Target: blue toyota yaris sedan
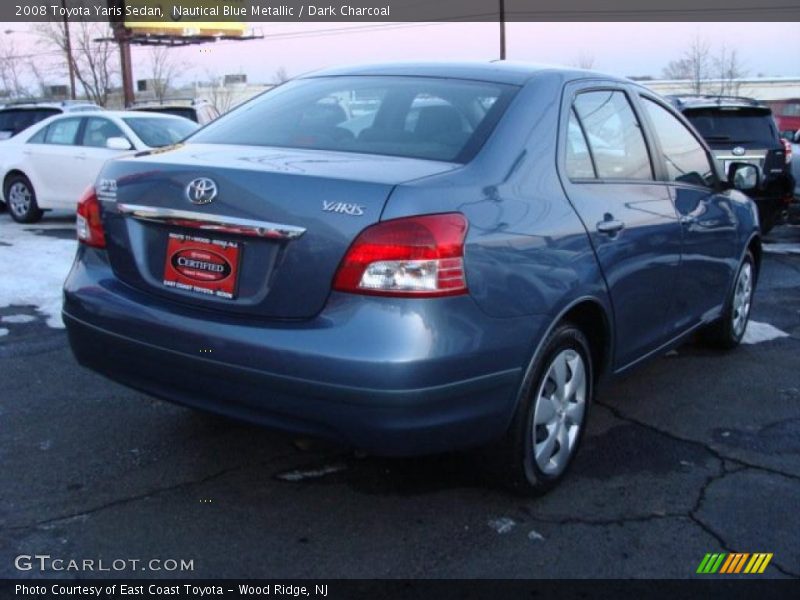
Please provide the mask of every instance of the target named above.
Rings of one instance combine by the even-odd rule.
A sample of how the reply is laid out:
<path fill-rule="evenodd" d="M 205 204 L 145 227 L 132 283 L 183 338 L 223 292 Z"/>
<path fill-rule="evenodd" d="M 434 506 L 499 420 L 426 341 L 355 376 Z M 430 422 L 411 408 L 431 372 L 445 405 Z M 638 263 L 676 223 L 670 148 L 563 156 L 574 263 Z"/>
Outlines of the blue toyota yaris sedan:
<path fill-rule="evenodd" d="M 733 164 L 723 177 L 705 144 L 688 123 L 658 96 L 632 82 L 583 71 L 497 63 L 383 65 L 331 70 L 299 78 L 257 97 L 195 133 L 184 144 L 110 161 L 78 204 L 78 256 L 65 284 L 63 317 L 78 362 L 115 380 L 167 400 L 272 427 L 337 439 L 381 455 L 414 455 L 485 445 L 501 480 L 520 491 L 545 491 L 563 477 L 580 442 L 598 380 L 622 372 L 698 333 L 724 349 L 739 344 L 747 323 L 762 251 L 755 207 L 739 190 L 757 188 L 759 173 L 751 164 Z"/>

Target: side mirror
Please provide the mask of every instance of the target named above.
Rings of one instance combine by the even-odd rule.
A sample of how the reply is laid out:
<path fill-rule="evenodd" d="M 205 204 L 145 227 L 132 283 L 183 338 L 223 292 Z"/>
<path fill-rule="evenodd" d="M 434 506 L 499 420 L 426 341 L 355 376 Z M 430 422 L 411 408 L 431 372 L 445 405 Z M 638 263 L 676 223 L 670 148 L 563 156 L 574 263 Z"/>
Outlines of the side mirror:
<path fill-rule="evenodd" d="M 125 138 L 121 137 L 112 137 L 107 139 L 106 144 L 106 148 L 119 151 L 131 150 L 132 146 L 130 142 Z"/>
<path fill-rule="evenodd" d="M 758 188 L 760 181 L 760 173 L 758 167 L 749 163 L 735 162 L 729 165 L 727 176 L 728 180 L 732 187 L 741 191 L 745 192 L 754 190 Z"/>

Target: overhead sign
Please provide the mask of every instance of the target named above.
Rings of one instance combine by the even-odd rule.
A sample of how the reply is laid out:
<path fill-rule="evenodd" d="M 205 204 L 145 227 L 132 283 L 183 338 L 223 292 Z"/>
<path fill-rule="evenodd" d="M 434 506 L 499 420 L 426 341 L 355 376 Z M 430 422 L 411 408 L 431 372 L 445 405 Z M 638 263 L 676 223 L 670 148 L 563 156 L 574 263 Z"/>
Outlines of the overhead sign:
<path fill-rule="evenodd" d="M 123 25 L 134 34 L 172 36 L 224 36 L 229 37 L 244 36 L 247 29 L 244 23 L 238 19 L 249 3 L 244 0 L 182 0 L 178 2 L 167 0 L 123 0 L 124 10 L 122 17 Z M 112 0 L 108 3 L 120 4 Z"/>

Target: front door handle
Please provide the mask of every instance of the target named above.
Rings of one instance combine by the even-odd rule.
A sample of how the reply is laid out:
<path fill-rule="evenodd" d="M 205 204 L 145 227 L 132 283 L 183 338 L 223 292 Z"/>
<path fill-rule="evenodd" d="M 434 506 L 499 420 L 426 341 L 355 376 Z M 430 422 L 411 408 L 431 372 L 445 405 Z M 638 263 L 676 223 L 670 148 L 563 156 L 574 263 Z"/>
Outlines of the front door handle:
<path fill-rule="evenodd" d="M 615 234 L 620 231 L 624 228 L 624 223 L 621 221 L 611 219 L 598 222 L 596 227 L 598 232 L 605 234 L 611 235 Z"/>

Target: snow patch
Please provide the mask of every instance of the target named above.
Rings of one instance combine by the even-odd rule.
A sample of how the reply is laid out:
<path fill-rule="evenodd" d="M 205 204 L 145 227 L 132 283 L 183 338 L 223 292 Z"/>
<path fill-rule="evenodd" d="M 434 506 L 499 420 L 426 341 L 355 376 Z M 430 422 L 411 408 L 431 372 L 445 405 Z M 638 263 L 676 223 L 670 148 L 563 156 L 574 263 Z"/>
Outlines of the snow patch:
<path fill-rule="evenodd" d="M 9 334 L 9 330 L 6 328 L 0 328 L 0 338 Z"/>
<path fill-rule="evenodd" d="M 74 240 L 65 240 L 39 235 L 24 229 L 9 219 L 1 219 L 0 224 L 0 239 L 11 245 L 0 247 L 0 280 L 3 284 L 0 288 L 0 308 L 13 305 L 34 305 L 47 316 L 47 325 L 56 328 L 64 328 L 61 317 L 62 297 L 62 287 L 74 259 L 78 242 Z"/>
<path fill-rule="evenodd" d="M 538 532 L 534 530 L 531 530 L 528 534 L 528 539 L 532 541 L 544 541 L 545 539 L 543 535 L 542 535 Z"/>
<path fill-rule="evenodd" d="M 507 517 L 501 517 L 503 518 L 493 519 L 488 522 L 489 527 L 495 530 L 499 534 L 504 534 L 508 533 L 516 526 L 516 522 L 512 519 Z"/>
<path fill-rule="evenodd" d="M 748 324 L 742 339 L 742 343 L 749 344 L 755 344 L 789 336 L 789 334 L 777 328 L 770 324 L 750 320 Z"/>
<path fill-rule="evenodd" d="M 337 464 L 335 465 L 327 465 L 317 469 L 301 470 L 296 470 L 279 474 L 276 477 L 281 480 L 292 482 L 298 482 L 307 479 L 314 479 L 321 478 L 330 474 L 342 471 L 346 469 L 346 465 Z"/>
<path fill-rule="evenodd" d="M 36 316 L 22 314 L 13 315 L 5 316 L 0 319 L 3 323 L 18 324 L 30 323 L 36 320 Z"/>
<path fill-rule="evenodd" d="M 788 243 L 769 243 L 762 246 L 764 252 L 776 254 L 796 254 L 800 255 L 800 244 Z"/>

